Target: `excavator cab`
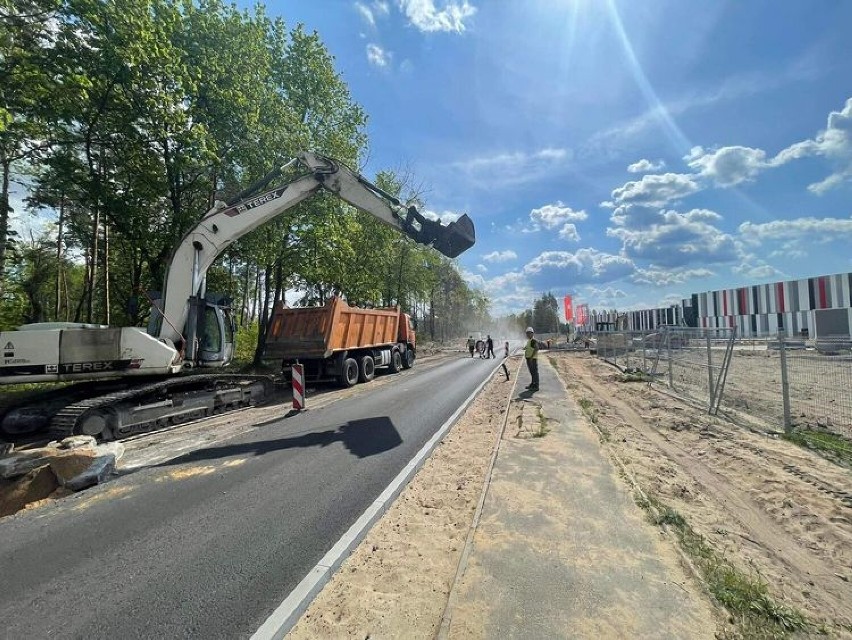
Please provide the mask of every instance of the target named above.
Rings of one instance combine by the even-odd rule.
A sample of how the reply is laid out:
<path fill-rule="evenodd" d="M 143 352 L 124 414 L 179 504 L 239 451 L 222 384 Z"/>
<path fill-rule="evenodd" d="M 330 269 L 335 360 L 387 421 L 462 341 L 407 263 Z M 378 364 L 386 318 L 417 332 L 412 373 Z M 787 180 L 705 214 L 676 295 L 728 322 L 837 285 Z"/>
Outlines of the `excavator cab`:
<path fill-rule="evenodd" d="M 205 367 L 225 367 L 232 361 L 234 355 L 236 326 L 232 308 L 232 298 L 224 295 L 208 293 L 203 299 L 195 299 L 198 306 L 195 313 L 198 320 L 194 340 L 197 345 L 194 356 L 190 355 L 185 365 Z M 158 335 L 164 319 L 160 311 L 162 304 L 160 292 L 149 292 L 149 298 L 152 303 L 151 315 L 148 326 L 148 334 Z M 191 352 L 183 343 L 184 337 L 191 333 L 185 326 L 180 339 L 175 345 L 180 351 Z"/>
<path fill-rule="evenodd" d="M 234 338 L 235 330 L 235 323 L 230 298 L 217 296 L 206 296 L 204 308 L 197 337 L 199 342 L 197 357 L 198 365 L 202 367 L 220 367 L 227 366 L 233 358 L 235 342 Z"/>

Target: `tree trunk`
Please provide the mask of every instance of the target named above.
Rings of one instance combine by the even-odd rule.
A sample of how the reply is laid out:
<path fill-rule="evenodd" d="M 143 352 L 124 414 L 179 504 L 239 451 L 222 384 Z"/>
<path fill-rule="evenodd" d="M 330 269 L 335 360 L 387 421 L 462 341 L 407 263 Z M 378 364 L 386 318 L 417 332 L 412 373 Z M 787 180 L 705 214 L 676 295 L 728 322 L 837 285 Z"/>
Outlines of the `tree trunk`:
<path fill-rule="evenodd" d="M 59 321 L 62 297 L 63 263 L 62 248 L 65 200 L 64 194 L 60 196 L 56 251 L 57 268 L 55 294 L 54 320 Z"/>
<path fill-rule="evenodd" d="M 242 297 L 242 303 L 240 311 L 240 327 L 246 327 L 246 318 L 249 307 L 250 300 L 249 299 L 249 284 L 250 266 L 247 261 L 244 266 L 244 279 Z"/>
<path fill-rule="evenodd" d="M 261 273 L 259 265 L 256 267 L 254 289 L 252 299 L 252 308 L 250 320 L 252 324 L 257 320 L 258 316 L 260 291 L 260 273 Z"/>
<path fill-rule="evenodd" d="M 271 293 L 273 289 L 273 264 L 266 264 L 264 283 L 264 297 L 258 328 L 258 338 L 252 366 L 258 367 L 262 362 L 262 358 L 265 351 Z"/>
<path fill-rule="evenodd" d="M 0 188 L 0 294 L 3 291 L 5 279 L 5 266 L 7 246 L 8 226 L 9 218 L 10 214 L 9 197 L 10 171 L 11 163 L 8 159 L 4 158 L 2 162 L 2 188 Z"/>
<path fill-rule="evenodd" d="M 100 220 L 100 209 L 99 204 L 96 204 L 91 236 L 92 240 L 92 246 L 90 264 L 90 268 L 88 272 L 86 318 L 86 323 L 92 323 L 93 319 L 93 305 L 95 284 L 98 270 L 99 240 Z"/>
<path fill-rule="evenodd" d="M 110 304 L 110 282 L 109 259 L 109 227 L 107 223 L 104 226 L 103 275 L 104 289 L 104 311 L 103 316 L 105 324 L 109 325 L 111 321 Z"/>

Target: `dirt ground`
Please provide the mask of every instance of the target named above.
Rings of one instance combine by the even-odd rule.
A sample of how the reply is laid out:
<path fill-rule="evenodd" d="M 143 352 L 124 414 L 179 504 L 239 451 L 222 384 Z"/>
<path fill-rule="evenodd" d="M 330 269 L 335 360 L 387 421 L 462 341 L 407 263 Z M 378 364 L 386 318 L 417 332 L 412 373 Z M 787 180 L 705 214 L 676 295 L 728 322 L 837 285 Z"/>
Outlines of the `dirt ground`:
<path fill-rule="evenodd" d="M 600 360 L 578 353 L 549 353 L 549 357 L 573 396 L 587 406 L 603 436 L 602 446 L 620 459 L 645 493 L 676 510 L 718 552 L 745 573 L 766 583 L 772 596 L 783 605 L 796 607 L 833 637 L 852 637 L 852 473 L 792 444 L 736 426 L 644 384 L 621 382 L 618 371 Z M 504 410 L 511 388 L 497 375 L 390 509 L 322 591 L 288 637 L 294 638 L 434 637 L 438 629 Z M 511 406 L 505 438 L 514 436 L 512 425 L 517 408 Z"/>
<path fill-rule="evenodd" d="M 347 638 L 433 637 L 438 629 L 483 484 L 498 434 L 502 429 L 512 385 L 498 372 L 475 400 L 390 508 L 320 593 L 287 637 L 296 639 Z M 519 359 L 515 358 L 509 369 L 517 370 Z"/>
<path fill-rule="evenodd" d="M 843 637 L 852 637 L 852 472 L 788 442 L 733 425 L 639 382 L 622 382 L 619 372 L 602 361 L 580 354 L 551 356 L 570 391 L 588 407 L 603 435 L 607 447 L 619 457 L 644 491 L 681 513 L 696 531 L 740 569 L 766 582 L 771 594 L 782 603 L 795 606 L 812 619 L 824 623 L 827 630 Z"/>

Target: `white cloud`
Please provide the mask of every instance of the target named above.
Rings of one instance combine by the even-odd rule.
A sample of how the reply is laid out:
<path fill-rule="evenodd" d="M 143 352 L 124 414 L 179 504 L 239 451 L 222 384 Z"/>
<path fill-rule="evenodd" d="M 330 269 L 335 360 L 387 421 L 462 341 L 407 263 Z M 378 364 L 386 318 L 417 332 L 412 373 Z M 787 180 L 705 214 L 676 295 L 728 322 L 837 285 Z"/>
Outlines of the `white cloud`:
<path fill-rule="evenodd" d="M 485 255 L 481 258 L 485 261 L 495 263 L 504 262 L 517 259 L 517 254 L 511 250 L 507 250 L 503 251 L 495 251 Z"/>
<path fill-rule="evenodd" d="M 567 223 L 559 230 L 559 237 L 566 240 L 577 242 L 579 242 L 580 238 L 575 225 L 572 223 Z"/>
<path fill-rule="evenodd" d="M 712 179 L 719 186 L 726 187 L 733 186 L 745 181 L 753 180 L 759 172 L 770 166 L 766 160 L 766 152 L 760 149 L 741 146 L 733 146 L 723 147 L 713 151 L 705 151 L 702 147 L 698 146 L 692 149 L 685 159 L 690 167 L 698 171 L 700 176 Z"/>
<path fill-rule="evenodd" d="M 781 277 L 785 277 L 784 273 L 778 270 L 759 259 L 754 256 L 744 256 L 741 264 L 732 267 L 732 272 L 740 274 L 752 279 L 767 279 Z"/>
<path fill-rule="evenodd" d="M 389 64 L 392 58 L 392 53 L 371 42 L 366 48 L 367 58 L 369 62 L 375 66 L 383 68 Z"/>
<path fill-rule="evenodd" d="M 561 148 L 544 148 L 531 153 L 523 152 L 503 152 L 488 156 L 480 156 L 456 164 L 463 168 L 483 169 L 504 168 L 512 168 L 520 171 L 527 165 L 542 161 L 557 161 L 570 159 L 571 154 L 570 150 Z"/>
<path fill-rule="evenodd" d="M 493 192 L 498 189 L 514 188 L 520 185 L 537 181 L 562 171 L 573 158 L 573 152 L 569 149 L 548 147 L 533 151 L 501 152 L 473 157 L 466 160 L 454 162 L 449 165 L 454 175 L 462 174 L 467 187 L 473 186 Z"/>
<path fill-rule="evenodd" d="M 423 210 L 422 215 L 429 219 L 439 221 L 443 224 L 446 225 L 457 220 L 463 214 L 451 211 L 437 212 L 429 210 Z"/>
<path fill-rule="evenodd" d="M 638 269 L 632 277 L 633 281 L 638 284 L 647 284 L 655 286 L 669 286 L 675 284 L 680 284 L 694 278 L 707 278 L 716 275 L 713 271 L 705 268 L 683 269 L 665 269 L 653 267 L 643 269 Z"/>
<path fill-rule="evenodd" d="M 745 242 L 758 242 L 766 240 L 797 240 L 806 237 L 811 241 L 825 242 L 852 237 L 852 218 L 824 218 L 805 217 L 789 220 L 777 220 L 770 222 L 756 224 L 748 221 L 741 224 L 738 229 Z"/>
<path fill-rule="evenodd" d="M 485 265 L 481 264 L 477 264 L 476 267 L 480 272 L 484 273 L 488 271 L 488 269 Z"/>
<path fill-rule="evenodd" d="M 732 237 L 711 224 L 720 218 L 715 212 L 703 209 L 696 209 L 685 213 L 680 213 L 672 210 L 659 212 L 657 220 L 650 225 L 631 227 L 619 226 L 607 229 L 607 235 L 620 239 L 623 243 L 623 253 L 630 258 L 646 260 L 658 267 L 682 267 L 693 263 L 706 264 L 731 262 L 738 258 L 737 245 Z"/>
<path fill-rule="evenodd" d="M 583 210 L 575 211 L 570 207 L 564 205 L 560 200 L 553 204 L 549 204 L 531 211 L 530 218 L 536 224 L 548 229 L 551 229 L 570 221 L 582 221 L 588 219 L 588 214 Z"/>
<path fill-rule="evenodd" d="M 818 133 L 814 138 L 796 143 L 779 152 L 771 161 L 774 167 L 796 159 L 815 156 L 823 156 L 835 162 L 840 168 L 823 180 L 809 185 L 808 189 L 819 196 L 845 182 L 852 179 L 852 98 L 848 98 L 842 111 L 833 111 L 829 114 L 826 128 Z"/>
<path fill-rule="evenodd" d="M 638 161 L 628 166 L 627 171 L 631 173 L 645 173 L 662 170 L 666 165 L 666 164 L 662 159 L 655 162 L 645 159 L 641 159 Z"/>
<path fill-rule="evenodd" d="M 635 266 L 629 258 L 619 255 L 610 254 L 591 248 L 584 248 L 573 253 L 564 251 L 545 251 L 524 266 L 523 273 L 532 276 L 541 276 L 548 286 L 568 286 L 586 283 L 598 282 L 602 283 L 614 281 L 628 275 L 634 271 Z"/>
<path fill-rule="evenodd" d="M 361 2 L 355 2 L 354 6 L 356 10 L 360 15 L 364 21 L 370 25 L 370 26 L 375 27 L 375 19 L 373 13 L 371 9 Z"/>
<path fill-rule="evenodd" d="M 390 8 L 388 2 L 384 0 L 375 0 L 372 4 L 375 14 L 388 15 Z"/>
<path fill-rule="evenodd" d="M 588 295 L 608 299 L 608 300 L 627 297 L 627 295 L 624 291 L 610 287 L 601 288 L 587 287 Z"/>
<path fill-rule="evenodd" d="M 700 186 L 693 180 L 693 176 L 686 174 L 666 173 L 664 174 L 649 174 L 644 176 L 638 181 L 628 182 L 622 186 L 613 190 L 612 195 L 613 202 L 617 205 L 626 204 L 636 204 L 648 206 L 662 206 L 668 203 L 692 194 L 700 190 Z"/>
<path fill-rule="evenodd" d="M 837 187 L 845 181 L 852 179 L 852 166 L 847 170 L 839 171 L 828 176 L 828 177 L 821 181 L 808 185 L 808 190 L 817 195 L 821 195 L 830 190 Z"/>
<path fill-rule="evenodd" d="M 436 8 L 435 0 L 397 0 L 399 7 L 408 19 L 410 23 L 418 29 L 425 32 L 452 32 L 461 33 L 466 30 L 465 21 L 472 17 L 476 12 L 476 8 L 466 0 L 443 0 L 441 9 Z"/>

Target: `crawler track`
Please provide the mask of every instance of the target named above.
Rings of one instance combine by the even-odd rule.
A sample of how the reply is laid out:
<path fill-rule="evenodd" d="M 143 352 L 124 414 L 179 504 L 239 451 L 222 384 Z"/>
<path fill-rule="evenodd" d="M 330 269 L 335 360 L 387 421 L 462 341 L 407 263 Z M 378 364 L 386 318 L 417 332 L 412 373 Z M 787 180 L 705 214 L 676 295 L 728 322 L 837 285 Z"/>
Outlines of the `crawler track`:
<path fill-rule="evenodd" d="M 94 435 L 104 440 L 119 439 L 248 406 L 261 403 L 272 394 L 273 379 L 267 376 L 199 374 L 155 381 L 133 386 L 84 383 L 33 395 L 12 406 L 6 407 L 0 417 L 0 428 L 6 438 L 17 440 L 29 439 L 46 434 L 53 438 L 61 438 L 76 434 Z"/>

